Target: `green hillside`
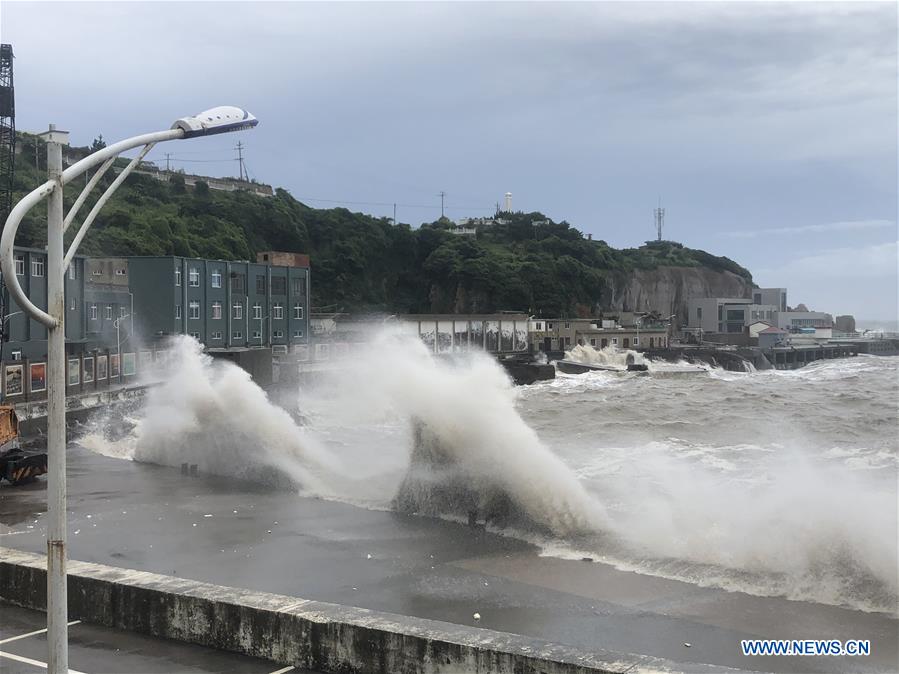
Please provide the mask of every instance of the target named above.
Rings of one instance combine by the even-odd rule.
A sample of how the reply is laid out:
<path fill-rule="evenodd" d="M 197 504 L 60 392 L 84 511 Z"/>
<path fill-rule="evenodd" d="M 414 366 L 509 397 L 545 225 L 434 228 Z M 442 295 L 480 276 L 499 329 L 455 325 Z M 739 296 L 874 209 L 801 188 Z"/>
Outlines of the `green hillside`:
<path fill-rule="evenodd" d="M 751 281 L 751 274 L 731 260 L 669 242 L 651 242 L 637 249 L 613 249 L 603 241 L 589 240 L 566 222 L 554 223 L 541 213 L 502 213 L 505 223 L 479 228 L 477 239 L 453 235 L 450 221 L 427 222 L 416 228 L 341 208 L 314 209 L 296 200 L 286 190 L 277 189 L 274 197 L 267 198 L 241 192 L 217 192 L 200 183 L 196 189 L 186 188 L 179 178 L 164 183 L 148 176 L 132 175 L 98 217 L 80 252 L 90 255 L 174 255 L 229 259 L 254 259 L 257 250 L 277 250 L 309 252 L 313 268 L 313 305 L 349 311 L 428 312 L 519 310 L 547 316 L 586 315 L 599 309 L 599 299 L 610 285 L 625 280 L 632 270 L 669 266 L 700 267 L 733 272 Z M 36 138 L 22 135 L 16 169 L 16 200 L 44 180 L 44 147 L 36 148 L 41 171 L 34 166 Z M 23 224 L 17 241 L 19 245 L 44 246 L 45 210 L 38 207 Z M 81 184 L 67 188 L 66 204 L 73 202 Z M 89 212 L 90 202 L 81 209 L 82 216 Z M 108 185 L 115 176 L 108 175 L 103 184 Z M 533 221 L 548 221 L 534 229 Z"/>

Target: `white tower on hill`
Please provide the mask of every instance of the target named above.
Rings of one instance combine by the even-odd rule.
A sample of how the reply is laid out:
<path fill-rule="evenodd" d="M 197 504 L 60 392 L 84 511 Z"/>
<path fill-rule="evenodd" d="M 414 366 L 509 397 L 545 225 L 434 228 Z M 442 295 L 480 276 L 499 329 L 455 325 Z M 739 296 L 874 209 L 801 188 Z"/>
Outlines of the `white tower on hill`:
<path fill-rule="evenodd" d="M 506 212 L 512 212 L 512 192 L 506 192 L 504 196 L 504 205 L 503 210 Z"/>

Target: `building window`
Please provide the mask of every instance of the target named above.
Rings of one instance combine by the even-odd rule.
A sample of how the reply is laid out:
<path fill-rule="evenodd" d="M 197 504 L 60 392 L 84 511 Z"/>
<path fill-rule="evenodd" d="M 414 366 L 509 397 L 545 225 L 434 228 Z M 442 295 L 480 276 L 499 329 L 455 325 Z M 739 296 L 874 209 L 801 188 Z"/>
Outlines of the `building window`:
<path fill-rule="evenodd" d="M 125 276 L 126 274 L 126 269 L 124 268 L 117 268 L 115 271 L 115 275 L 120 276 Z"/>
<path fill-rule="evenodd" d="M 120 307 L 119 312 L 119 317 L 122 318 L 126 317 L 126 308 L 124 307 Z"/>
<path fill-rule="evenodd" d="M 293 335 L 294 338 L 302 338 L 304 335 L 303 330 L 294 330 Z"/>
<path fill-rule="evenodd" d="M 633 341 L 633 346 L 635 347 L 639 346 L 639 338 L 635 337 Z"/>
<path fill-rule="evenodd" d="M 244 275 L 233 272 L 231 274 L 231 290 L 234 292 L 238 292 L 243 293 L 245 288 L 245 279 Z"/>
<path fill-rule="evenodd" d="M 566 329 L 570 329 L 570 323 L 566 322 L 564 325 L 565 330 Z"/>
<path fill-rule="evenodd" d="M 112 305 L 107 305 L 105 309 L 105 319 L 108 320 L 112 320 L 113 314 L 113 309 Z"/>
<path fill-rule="evenodd" d="M 591 338 L 590 341 L 591 346 L 595 347 L 596 345 L 596 338 Z"/>
<path fill-rule="evenodd" d="M 298 319 L 299 320 L 303 319 L 303 308 L 300 304 L 295 304 L 293 308 L 293 315 L 294 319 Z"/>
<path fill-rule="evenodd" d="M 547 324 L 547 330 L 552 330 L 553 328 L 553 323 L 549 322 Z"/>
<path fill-rule="evenodd" d="M 306 292 L 305 287 L 305 278 L 292 278 L 292 295 L 301 295 L 305 296 Z"/>
<path fill-rule="evenodd" d="M 189 304 L 189 319 L 200 319 L 200 303 L 197 301 L 190 301 Z"/>
<path fill-rule="evenodd" d="M 77 302 L 76 298 L 72 297 L 70 303 L 70 310 L 73 311 L 77 310 Z"/>
<path fill-rule="evenodd" d="M 280 276 L 274 276 L 271 280 L 271 286 L 272 294 L 281 295 L 286 295 L 286 277 Z"/>
<path fill-rule="evenodd" d="M 262 308 L 260 304 L 253 304 L 253 319 L 257 320 L 261 320 L 263 318 L 262 313 Z"/>
<path fill-rule="evenodd" d="M 618 346 L 618 338 L 612 338 L 612 345 Z"/>
<path fill-rule="evenodd" d="M 234 331 L 232 334 L 232 339 L 235 340 L 239 340 L 243 338 L 243 335 L 241 331 Z"/>
<path fill-rule="evenodd" d="M 75 280 L 77 277 L 76 270 L 76 266 L 74 261 L 68 266 L 68 278 L 71 280 Z"/>
<path fill-rule="evenodd" d="M 15 271 L 16 275 L 25 276 L 25 255 L 15 255 Z"/>
<path fill-rule="evenodd" d="M 753 303 L 756 304 L 760 304 L 762 303 L 761 298 L 761 294 L 756 292 L 753 296 Z"/>
<path fill-rule="evenodd" d="M 190 331 L 189 336 L 199 341 L 200 337 L 200 336 L 199 332 L 191 332 Z"/>
<path fill-rule="evenodd" d="M 175 276 L 175 285 L 177 286 L 181 286 L 182 284 L 182 272 L 180 268 L 176 268 L 174 272 Z"/>
<path fill-rule="evenodd" d="M 16 361 L 21 361 L 22 359 L 22 351 L 20 350 L 13 350 L 11 353 L 11 360 Z"/>
<path fill-rule="evenodd" d="M 211 275 L 211 286 L 214 288 L 222 288 L 222 273 L 218 270 L 214 270 Z"/>
<path fill-rule="evenodd" d="M 565 337 L 565 342 L 566 346 L 570 346 L 571 344 L 571 337 Z"/>
<path fill-rule="evenodd" d="M 279 330 L 273 332 L 273 337 L 277 339 L 280 339 L 284 337 L 284 332 Z"/>
<path fill-rule="evenodd" d="M 214 341 L 221 341 L 223 336 L 221 331 L 215 331 L 211 333 L 211 335 L 210 339 Z"/>
<path fill-rule="evenodd" d="M 199 287 L 200 283 L 200 276 L 198 268 L 189 268 L 189 286 L 194 287 Z"/>
<path fill-rule="evenodd" d="M 178 305 L 175 305 L 175 318 L 179 321 L 182 317 L 182 308 L 180 304 L 176 304 Z"/>
<path fill-rule="evenodd" d="M 601 343 L 600 348 L 605 349 L 608 345 L 608 339 L 603 338 L 602 340 L 601 338 Z"/>
<path fill-rule="evenodd" d="M 243 318 L 243 307 L 241 303 L 235 303 L 233 306 L 233 318 L 238 320 Z"/>
<path fill-rule="evenodd" d="M 279 320 L 283 319 L 283 307 L 281 303 L 275 303 L 272 308 L 272 318 L 275 320 Z"/>
<path fill-rule="evenodd" d="M 702 307 L 697 307 L 697 319 L 702 319 Z"/>
<path fill-rule="evenodd" d="M 31 260 L 31 275 L 34 277 L 44 277 L 44 260 L 36 258 Z"/>
<path fill-rule="evenodd" d="M 257 330 L 254 330 L 252 334 L 252 338 L 256 340 L 261 340 L 262 336 L 261 332 Z"/>
<path fill-rule="evenodd" d="M 212 312 L 211 319 L 222 319 L 222 303 L 217 301 L 212 303 Z"/>
<path fill-rule="evenodd" d="M 266 279 L 265 275 L 256 275 L 256 293 L 263 296 L 266 292 Z"/>
<path fill-rule="evenodd" d="M 91 304 L 90 307 L 90 320 L 97 320 L 98 316 L 98 308 L 96 304 Z"/>
<path fill-rule="evenodd" d="M 629 338 L 623 338 L 623 346 L 625 349 L 629 348 Z"/>

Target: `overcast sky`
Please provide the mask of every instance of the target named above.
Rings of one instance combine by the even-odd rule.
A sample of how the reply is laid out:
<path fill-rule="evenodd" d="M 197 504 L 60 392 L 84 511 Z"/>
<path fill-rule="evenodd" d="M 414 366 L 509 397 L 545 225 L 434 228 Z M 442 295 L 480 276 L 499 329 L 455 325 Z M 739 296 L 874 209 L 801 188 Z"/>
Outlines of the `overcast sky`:
<path fill-rule="evenodd" d="M 760 285 L 789 287 L 790 303 L 870 319 L 897 319 L 897 11 L 895 3 L 694 3 L 498 4 L 30 3 L 4 1 L 0 6 L 0 37 L 14 45 L 17 125 L 22 130 L 43 130 L 50 121 L 72 132 L 73 144 L 87 144 L 100 132 L 109 141 L 170 125 L 174 118 L 220 104 L 245 106 L 262 121 L 249 133 L 160 146 L 150 157 L 163 164 L 167 150 L 181 169 L 214 175 L 236 175 L 234 143 L 243 140 L 251 177 L 282 187 L 313 207 L 340 205 L 378 215 L 391 215 L 396 201 L 400 221 L 416 224 L 437 218 L 443 190 L 450 218 L 490 213 L 508 190 L 516 210 L 540 210 L 622 248 L 654 237 L 652 210 L 660 196 L 667 211 L 665 237 L 730 257 L 750 268 Z"/>

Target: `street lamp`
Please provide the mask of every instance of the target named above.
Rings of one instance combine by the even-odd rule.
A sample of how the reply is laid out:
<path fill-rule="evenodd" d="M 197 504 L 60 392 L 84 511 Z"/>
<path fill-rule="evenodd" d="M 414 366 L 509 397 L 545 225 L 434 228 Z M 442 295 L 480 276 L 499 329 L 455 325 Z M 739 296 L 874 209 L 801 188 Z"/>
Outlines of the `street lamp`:
<path fill-rule="evenodd" d="M 51 124 L 47 138 L 48 180 L 19 201 L 10 212 L 0 238 L 0 270 L 12 297 L 25 313 L 48 329 L 48 406 L 47 439 L 48 467 L 47 602 L 48 674 L 65 674 L 68 670 L 66 563 L 66 531 L 65 342 L 64 320 L 65 316 L 64 276 L 88 230 L 101 209 L 130 173 L 157 143 L 247 129 L 257 126 L 258 120 L 247 111 L 233 106 L 220 106 L 195 115 L 177 119 L 170 129 L 137 136 L 120 141 L 91 154 L 64 170 L 62 162 L 62 134 Z M 47 312 L 41 310 L 30 301 L 17 279 L 14 261 L 14 244 L 18 228 L 27 211 L 48 197 L 47 260 Z M 78 230 L 68 250 L 64 252 L 64 235 L 92 190 L 121 153 L 137 147 L 143 147 L 98 199 Z M 64 217 L 63 188 L 90 169 L 100 165 Z"/>

